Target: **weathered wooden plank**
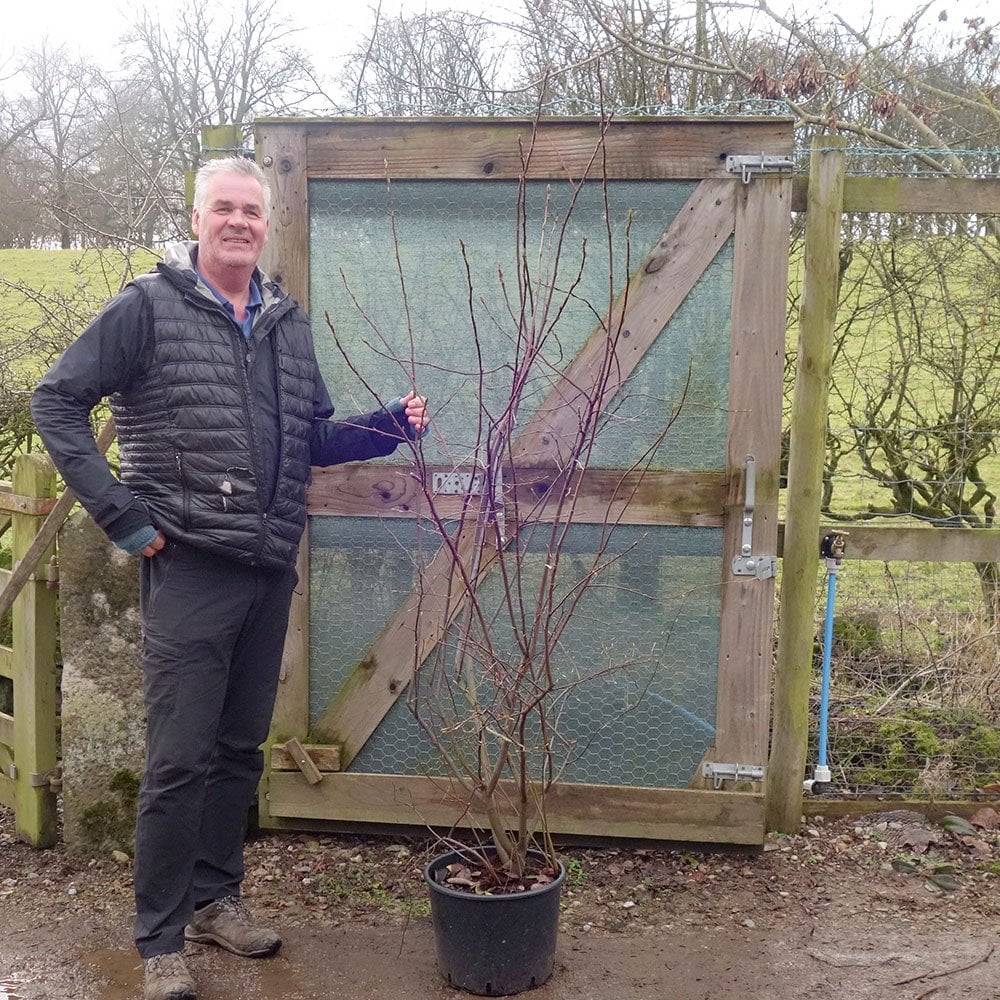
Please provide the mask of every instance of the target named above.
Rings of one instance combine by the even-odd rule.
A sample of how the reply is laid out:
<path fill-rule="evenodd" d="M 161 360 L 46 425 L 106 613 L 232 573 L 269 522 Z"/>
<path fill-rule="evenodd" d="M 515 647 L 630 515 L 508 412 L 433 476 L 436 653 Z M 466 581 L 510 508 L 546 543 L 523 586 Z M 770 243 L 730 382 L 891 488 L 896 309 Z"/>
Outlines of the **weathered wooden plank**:
<path fill-rule="evenodd" d="M 309 679 L 308 675 L 310 622 L 308 553 L 309 545 L 309 532 L 307 527 L 301 539 L 296 565 L 298 580 L 292 596 L 275 705 L 272 715 L 271 732 L 272 738 L 304 737 L 308 731 L 309 719 Z"/>
<path fill-rule="evenodd" d="M 323 774 L 297 738 L 293 737 L 288 739 L 281 749 L 298 769 L 306 781 L 311 785 L 315 785 L 323 781 Z"/>
<path fill-rule="evenodd" d="M 272 199 L 268 241 L 261 258 L 261 267 L 307 310 L 309 306 L 309 211 L 306 163 L 306 127 L 285 122 L 280 125 L 257 125 L 255 141 L 258 160 L 271 187 Z M 306 736 L 309 720 L 308 671 L 309 615 L 308 530 L 300 542 L 299 558 L 296 565 L 299 581 L 293 592 L 271 732 L 282 738 Z"/>
<path fill-rule="evenodd" d="M 54 768 L 57 762 L 56 701 L 56 592 L 47 587 L 44 580 L 28 580 L 14 602 L 12 631 L 14 720 L 13 748 L 18 770 L 15 812 L 15 825 L 19 836 L 35 847 L 49 847 L 57 841 L 57 823 L 56 798 L 47 785 L 37 786 L 31 778 Z M 53 498 L 56 485 L 55 472 L 47 457 L 40 452 L 16 457 L 14 468 L 14 485 L 19 494 Z M 15 561 L 25 559 L 43 525 L 39 517 L 14 513 L 12 554 Z M 40 554 L 43 563 L 54 550 L 50 547 Z"/>
<path fill-rule="evenodd" d="M 599 119 L 546 119 L 536 123 L 527 119 L 386 119 L 341 119 L 310 125 L 308 136 L 308 173 L 310 178 L 509 180 L 574 178 L 606 176 L 610 179 L 697 179 L 728 176 L 724 164 L 728 153 L 787 155 L 792 145 L 791 123 L 787 119 L 763 118 L 726 121 L 715 118 L 693 119 L 631 119 L 606 124 L 600 158 L 594 156 L 603 131 Z M 257 127 L 262 134 L 277 134 L 278 123 L 262 120 Z M 526 168 L 523 154 L 532 149 Z"/>
<path fill-rule="evenodd" d="M 66 489 L 35 534 L 30 546 L 16 559 L 14 569 L 5 580 L 0 596 L 0 616 L 4 615 L 11 607 L 17 595 L 28 579 L 37 572 L 37 567 L 54 541 L 61 527 L 76 504 L 76 498 L 70 489 Z M 101 455 L 105 454 L 116 436 L 114 421 L 109 418 L 98 434 L 96 443 Z"/>
<path fill-rule="evenodd" d="M 947 214 L 1000 214 L 1000 179 L 993 177 L 964 178 L 943 176 L 930 178 L 896 177 L 859 177 L 845 177 L 843 193 L 843 211 L 849 212 L 924 213 Z M 794 212 L 807 212 L 808 182 L 807 178 L 795 178 L 791 207 Z"/>
<path fill-rule="evenodd" d="M 841 524 L 820 526 L 820 539 L 831 530 L 839 530 L 848 532 L 846 560 L 957 562 L 979 562 L 1000 561 L 1000 529 L 920 527 L 901 527 L 886 525 Z"/>
<path fill-rule="evenodd" d="M 602 410 L 619 391 L 732 233 L 735 223 L 735 182 L 704 180 L 687 201 L 660 240 L 635 271 L 625 292 L 618 298 L 605 322 L 598 326 L 543 401 L 512 447 L 512 461 L 517 465 L 568 467 L 574 458 L 584 420 L 593 420 L 592 409 Z"/>
<path fill-rule="evenodd" d="M 6 713 L 0 712 L 0 743 L 12 748 L 14 741 L 14 721 L 12 716 Z"/>
<path fill-rule="evenodd" d="M 726 480 L 723 472 L 628 471 L 591 469 L 574 475 L 571 488 L 575 494 L 574 521 L 580 523 L 604 523 L 721 526 Z M 307 497 L 309 515 L 324 516 L 411 518 L 430 514 L 424 483 L 432 490 L 434 472 L 455 472 L 452 467 L 426 466 L 423 480 L 412 467 L 358 463 L 314 470 Z M 503 471 L 509 518 L 516 509 L 523 518 L 544 522 L 554 515 L 544 500 L 561 481 L 551 468 L 507 468 Z M 434 495 L 434 509 L 446 520 L 460 517 L 468 499 L 462 496 Z"/>
<path fill-rule="evenodd" d="M 667 789 L 558 783 L 546 795 L 548 827 L 553 834 L 598 836 L 755 845 L 763 842 L 763 798 L 762 794 L 681 789 Z M 266 792 L 271 816 L 333 821 L 446 827 L 474 825 L 464 813 L 464 796 L 452 791 L 447 779 L 359 773 L 328 774 L 320 784 L 311 786 L 291 772 L 271 772 Z M 483 827 L 482 817 L 474 817 L 476 826 Z"/>
<path fill-rule="evenodd" d="M 821 816 L 829 818 L 858 817 L 880 812 L 903 809 L 922 814 L 932 821 L 939 821 L 944 815 L 955 815 L 968 818 L 985 807 L 1000 808 L 996 797 L 970 800 L 941 800 L 894 798 L 863 798 L 835 799 L 819 797 L 806 797 L 802 804 L 803 814 L 807 817 Z"/>
<path fill-rule="evenodd" d="M 777 544 L 780 443 L 789 229 L 790 180 L 782 178 L 759 177 L 743 187 L 737 207 L 734 251 L 727 442 L 727 468 L 730 486 L 724 528 L 715 761 L 763 765 L 767 755 L 775 580 L 733 574 L 731 558 L 741 553 L 747 457 L 754 457 L 755 487 L 752 534 L 752 554 L 775 556 Z"/>
<path fill-rule="evenodd" d="M 340 748 L 335 746 L 312 744 L 298 744 L 312 761 L 318 771 L 324 773 L 340 771 Z M 275 744 L 270 747 L 270 765 L 273 770 L 284 771 L 295 771 L 300 769 L 297 759 L 288 745 L 284 744 Z"/>
<path fill-rule="evenodd" d="M 39 498 L 27 497 L 7 492 L 0 492 L 0 511 L 22 513 L 34 516 L 47 516 L 54 508 L 57 501 L 53 498 Z"/>
<path fill-rule="evenodd" d="M 9 646 L 0 646 L 0 677 L 13 678 L 13 653 Z"/>
<path fill-rule="evenodd" d="M 261 256 L 261 267 L 308 311 L 309 305 L 309 225 L 308 180 L 306 162 L 307 128 L 286 123 L 258 124 L 256 130 L 257 157 L 273 193 L 268 241 Z"/>
<path fill-rule="evenodd" d="M 13 810 L 15 805 L 16 795 L 16 783 L 4 775 L 0 773 L 0 806 Z"/>
<path fill-rule="evenodd" d="M 834 325 L 836 319 L 845 138 L 827 135 L 815 138 L 810 167 L 809 208 L 806 218 L 805 251 L 810 264 L 805 273 L 799 324 L 798 358 L 792 405 L 785 545 L 780 609 L 781 625 L 774 688 L 773 736 L 767 782 L 768 829 L 786 832 L 797 832 L 801 819 L 802 783 L 808 732 L 816 580 L 819 558 L 817 543 Z"/>

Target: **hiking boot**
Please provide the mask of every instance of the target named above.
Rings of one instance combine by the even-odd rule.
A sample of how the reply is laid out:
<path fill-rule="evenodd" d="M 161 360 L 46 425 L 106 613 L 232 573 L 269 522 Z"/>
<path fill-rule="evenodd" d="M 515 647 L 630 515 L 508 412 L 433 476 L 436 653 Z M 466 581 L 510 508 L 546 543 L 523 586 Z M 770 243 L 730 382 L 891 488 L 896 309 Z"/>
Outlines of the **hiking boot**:
<path fill-rule="evenodd" d="M 194 982 L 187 968 L 181 950 L 144 959 L 145 973 L 144 1000 L 195 1000 L 196 995 Z"/>
<path fill-rule="evenodd" d="M 241 957 L 262 958 L 275 954 L 282 945 L 281 938 L 273 931 L 255 925 L 245 905 L 238 896 L 229 896 L 210 903 L 196 910 L 192 919 L 185 929 L 185 940 L 201 943 L 213 943 Z"/>

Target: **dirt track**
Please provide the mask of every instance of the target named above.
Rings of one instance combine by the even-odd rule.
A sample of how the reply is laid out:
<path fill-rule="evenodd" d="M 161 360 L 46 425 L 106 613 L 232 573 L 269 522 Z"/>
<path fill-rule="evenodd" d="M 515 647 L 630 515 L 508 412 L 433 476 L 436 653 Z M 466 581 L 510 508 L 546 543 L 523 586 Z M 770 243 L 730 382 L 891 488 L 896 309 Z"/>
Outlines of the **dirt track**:
<path fill-rule="evenodd" d="M 982 830 L 976 846 L 904 813 L 816 826 L 797 838 L 779 838 L 760 854 L 672 850 L 650 847 L 569 851 L 571 879 L 564 894 L 562 925 L 555 975 L 531 996 L 537 1000 L 634 1000 L 661 997 L 676 1000 L 847 1000 L 1000 999 L 1000 954 L 994 952 L 1000 921 L 997 830 Z M 286 944 L 277 959 L 254 962 L 195 945 L 187 949 L 202 1000 L 389 1000 L 457 997 L 436 971 L 420 869 L 425 845 L 368 838 L 275 835 L 248 844 L 247 901 L 282 931 Z M 142 966 L 130 945 L 130 866 L 112 859 L 67 857 L 61 850 L 34 852 L 12 840 L 10 816 L 0 810 L 0 1000 L 112 1000 L 140 1000 Z"/>

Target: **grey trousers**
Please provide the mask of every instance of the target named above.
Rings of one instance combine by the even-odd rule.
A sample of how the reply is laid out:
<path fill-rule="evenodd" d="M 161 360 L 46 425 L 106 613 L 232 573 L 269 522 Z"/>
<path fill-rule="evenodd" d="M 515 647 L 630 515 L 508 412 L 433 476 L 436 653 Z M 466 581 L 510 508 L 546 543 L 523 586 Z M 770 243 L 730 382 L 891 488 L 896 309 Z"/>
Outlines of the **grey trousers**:
<path fill-rule="evenodd" d="M 244 875 L 243 846 L 247 813 L 254 799 L 263 764 L 260 746 L 267 737 L 276 691 L 291 595 L 297 579 L 294 569 L 267 571 L 223 559 L 187 545 L 170 542 L 154 558 L 141 558 L 140 603 L 144 638 L 143 661 L 144 696 L 147 715 L 147 759 L 139 796 L 135 854 L 136 946 L 143 959 L 184 948 L 183 932 L 196 906 L 239 892 Z"/>

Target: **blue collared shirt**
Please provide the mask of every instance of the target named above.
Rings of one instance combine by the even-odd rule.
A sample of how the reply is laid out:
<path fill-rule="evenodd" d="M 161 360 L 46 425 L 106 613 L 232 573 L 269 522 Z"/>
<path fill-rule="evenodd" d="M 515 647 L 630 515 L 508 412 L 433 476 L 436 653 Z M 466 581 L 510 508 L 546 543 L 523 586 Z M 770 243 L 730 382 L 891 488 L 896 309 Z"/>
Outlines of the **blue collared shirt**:
<path fill-rule="evenodd" d="M 249 298 L 246 309 L 246 318 L 241 321 L 236 318 L 234 305 L 209 282 L 202 273 L 198 271 L 199 278 L 223 306 L 233 321 L 240 329 L 246 339 L 250 339 L 253 325 L 257 312 L 263 303 L 260 288 L 255 280 L 251 280 Z"/>

